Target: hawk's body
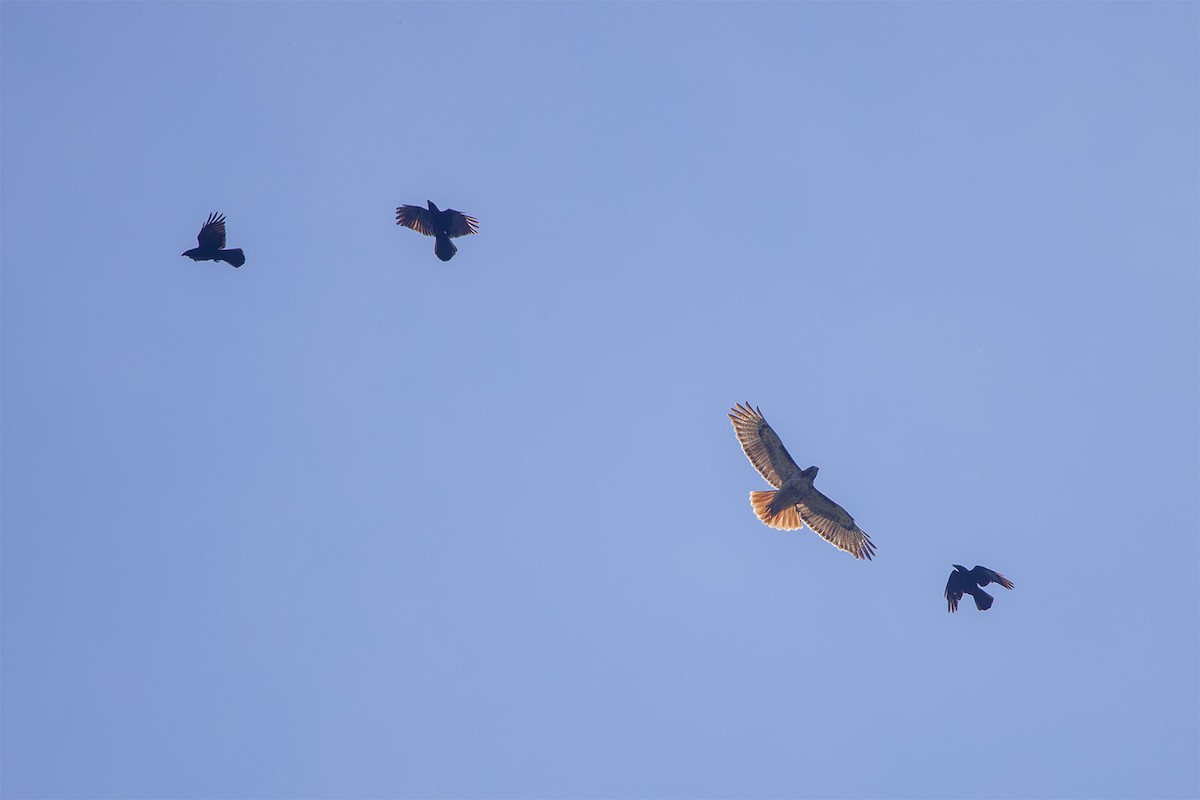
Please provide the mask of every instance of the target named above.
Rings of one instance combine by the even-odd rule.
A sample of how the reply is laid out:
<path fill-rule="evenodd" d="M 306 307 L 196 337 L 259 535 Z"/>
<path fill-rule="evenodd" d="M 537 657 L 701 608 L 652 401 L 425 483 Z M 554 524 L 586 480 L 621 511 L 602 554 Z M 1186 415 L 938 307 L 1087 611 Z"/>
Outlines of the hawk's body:
<path fill-rule="evenodd" d="M 404 205 L 396 209 L 396 223 L 428 236 L 435 236 L 435 253 L 440 260 L 449 261 L 458 250 L 450 239 L 478 232 L 478 220 L 453 209 L 440 210 L 432 201 L 427 201 L 428 208 L 410 205 Z"/>
<path fill-rule="evenodd" d="M 750 492 L 750 501 L 757 516 L 770 527 L 783 530 L 796 530 L 805 525 L 835 546 L 861 559 L 872 559 L 876 549 L 866 533 L 859 528 L 850 513 L 815 488 L 814 481 L 819 469 L 814 466 L 801 470 L 758 409 L 738 404 L 729 415 L 746 456 L 767 482 L 776 487 L 776 491 Z"/>
<path fill-rule="evenodd" d="M 1014 584 L 1001 574 L 985 567 L 977 566 L 968 571 L 963 566 L 954 564 L 954 571 L 950 574 L 944 594 L 948 604 L 948 610 L 951 614 L 956 611 L 959 603 L 964 594 L 972 594 L 978 611 L 986 611 L 992 606 L 994 598 L 981 588 L 994 582 L 1010 590 L 1014 588 Z"/>

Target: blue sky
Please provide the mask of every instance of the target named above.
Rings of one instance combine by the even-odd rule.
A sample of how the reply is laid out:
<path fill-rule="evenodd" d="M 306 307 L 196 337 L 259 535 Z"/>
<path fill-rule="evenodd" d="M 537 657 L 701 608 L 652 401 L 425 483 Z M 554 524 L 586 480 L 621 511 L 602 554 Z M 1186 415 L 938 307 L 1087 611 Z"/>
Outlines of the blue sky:
<path fill-rule="evenodd" d="M 1200 311 L 1200 6 L 1194 3 L 367 4 L 6 2 L 0 8 L 3 502 L 0 792 L 6 797 L 1196 797 L 1200 740 Z M 876 561 L 859 562 L 808 532 L 776 533 L 755 520 L 746 493 L 767 487 L 741 453 L 725 412 L 745 400 L 759 405 L 801 466 L 820 465 L 819 487 L 849 510 L 879 547 Z M 394 207 L 429 200 L 476 215 L 482 227 L 443 265 L 431 240 L 393 225 Z M 952 563 L 990 565 L 1016 582 L 987 613 L 947 614 L 941 593 Z M 211 211 L 227 214 L 229 245 L 247 252 L 243 269 L 180 258 Z"/>

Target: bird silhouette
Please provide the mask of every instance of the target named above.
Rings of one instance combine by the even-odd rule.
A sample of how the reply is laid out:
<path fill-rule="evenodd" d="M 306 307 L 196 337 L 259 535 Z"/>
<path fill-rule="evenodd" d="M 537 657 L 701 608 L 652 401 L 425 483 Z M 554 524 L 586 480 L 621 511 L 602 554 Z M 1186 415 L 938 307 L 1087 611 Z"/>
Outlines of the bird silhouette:
<path fill-rule="evenodd" d="M 427 200 L 428 209 L 410 205 L 402 205 L 396 209 L 396 224 L 407 227 L 428 236 L 435 236 L 435 253 L 440 260 L 448 261 L 457 253 L 457 248 L 451 239 L 478 232 L 478 220 L 453 209 L 440 210 L 432 201 Z"/>
<path fill-rule="evenodd" d="M 245 257 L 242 248 L 224 249 L 226 242 L 225 219 L 223 214 L 211 213 L 197 236 L 198 246 L 186 251 L 180 255 L 189 257 L 195 261 L 209 260 L 216 261 L 224 261 L 237 268 L 245 264 Z"/>
<path fill-rule="evenodd" d="M 983 566 L 975 566 L 971 571 L 960 565 L 955 564 L 946 586 L 944 595 L 948 602 L 948 613 L 955 612 L 964 593 L 972 595 L 978 610 L 986 611 L 993 605 L 994 597 L 980 588 L 994 582 L 1010 590 L 1014 588 L 1014 584 L 1001 574 Z"/>

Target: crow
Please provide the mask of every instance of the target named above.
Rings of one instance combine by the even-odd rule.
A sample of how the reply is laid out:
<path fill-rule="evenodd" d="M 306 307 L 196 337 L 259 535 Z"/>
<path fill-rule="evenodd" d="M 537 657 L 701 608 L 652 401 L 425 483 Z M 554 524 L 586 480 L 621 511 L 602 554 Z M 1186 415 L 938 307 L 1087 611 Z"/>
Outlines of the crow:
<path fill-rule="evenodd" d="M 216 261 L 224 261 L 237 268 L 245 264 L 245 257 L 242 249 L 224 249 L 226 242 L 225 219 L 223 214 L 211 213 L 197 236 L 198 246 L 180 254 L 189 257 L 195 261 L 209 260 Z"/>
<path fill-rule="evenodd" d="M 478 220 L 453 209 L 440 210 L 432 201 L 427 200 L 427 209 L 411 205 L 404 205 L 396 209 L 396 224 L 405 226 L 425 235 L 436 237 L 434 252 L 441 261 L 448 261 L 457 253 L 457 248 L 449 239 L 478 233 Z"/>
<path fill-rule="evenodd" d="M 964 593 L 972 595 L 978 610 L 985 611 L 992 606 L 994 597 L 980 588 L 994 582 L 1010 590 L 1014 588 L 1013 583 L 999 573 L 985 567 L 976 565 L 971 571 L 960 565 L 955 564 L 946 586 L 944 595 L 948 602 L 949 613 L 955 612 Z"/>

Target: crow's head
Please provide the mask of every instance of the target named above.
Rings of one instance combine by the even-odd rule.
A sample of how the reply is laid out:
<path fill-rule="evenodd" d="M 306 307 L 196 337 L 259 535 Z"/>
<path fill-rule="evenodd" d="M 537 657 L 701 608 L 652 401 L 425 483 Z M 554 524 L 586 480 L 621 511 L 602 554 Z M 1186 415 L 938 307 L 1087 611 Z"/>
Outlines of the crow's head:
<path fill-rule="evenodd" d="M 440 213 L 440 210 L 433 201 L 427 199 L 428 210 L 435 213 Z"/>
<path fill-rule="evenodd" d="M 960 565 L 954 564 L 953 565 L 952 565 L 957 572 L 967 572 L 968 570 L 964 567 Z"/>

